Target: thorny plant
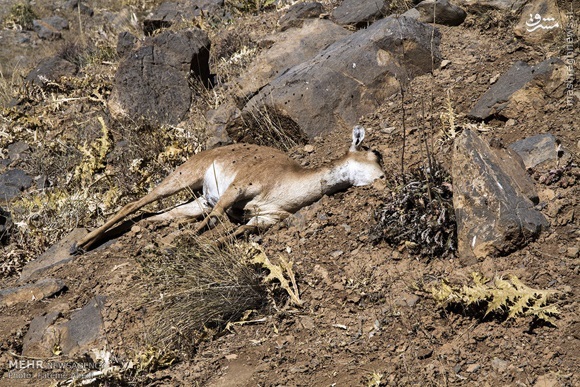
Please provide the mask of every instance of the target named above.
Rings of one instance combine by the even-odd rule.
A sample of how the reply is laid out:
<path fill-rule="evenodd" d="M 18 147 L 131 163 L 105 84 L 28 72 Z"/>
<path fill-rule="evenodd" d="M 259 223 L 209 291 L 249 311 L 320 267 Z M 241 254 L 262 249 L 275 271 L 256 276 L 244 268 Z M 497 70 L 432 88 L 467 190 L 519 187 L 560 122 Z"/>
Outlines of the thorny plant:
<path fill-rule="evenodd" d="M 509 320 L 521 316 L 533 316 L 555 326 L 555 321 L 553 317 L 560 313 L 553 301 L 558 292 L 554 290 L 545 290 L 532 288 L 524 284 L 515 275 L 508 275 L 506 279 L 499 277 L 491 279 L 484 277 L 481 273 L 472 272 L 473 285 L 453 286 L 442 280 L 438 285 L 432 287 L 431 292 L 434 299 L 443 307 L 456 304 L 477 308 L 486 307 L 484 317 L 493 313 Z"/>

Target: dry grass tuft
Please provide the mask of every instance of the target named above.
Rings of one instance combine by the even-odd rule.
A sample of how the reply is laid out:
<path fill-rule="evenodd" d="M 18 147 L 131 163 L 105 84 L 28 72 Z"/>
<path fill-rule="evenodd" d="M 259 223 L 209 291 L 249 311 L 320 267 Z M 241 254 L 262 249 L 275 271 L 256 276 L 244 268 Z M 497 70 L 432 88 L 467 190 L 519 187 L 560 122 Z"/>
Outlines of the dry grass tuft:
<path fill-rule="evenodd" d="M 286 151 L 300 144 L 304 144 L 306 139 L 298 124 L 288 117 L 272 108 L 264 108 L 259 110 L 255 109 L 250 111 L 243 117 L 243 125 L 239 130 L 231 134 L 235 142 L 247 142 L 277 148 Z"/>
<path fill-rule="evenodd" d="M 229 244 L 220 249 L 214 244 L 194 236 L 183 236 L 174 247 L 165 249 L 153 248 L 146 251 L 140 262 L 147 280 L 148 301 L 157 307 L 155 329 L 150 335 L 164 347 L 168 346 L 190 353 L 194 350 L 197 343 L 205 337 L 210 337 L 222 330 L 228 322 L 235 321 L 241 318 L 247 310 L 257 310 L 266 305 L 268 293 L 263 283 L 261 273 L 249 262 L 255 252 L 241 244 Z"/>

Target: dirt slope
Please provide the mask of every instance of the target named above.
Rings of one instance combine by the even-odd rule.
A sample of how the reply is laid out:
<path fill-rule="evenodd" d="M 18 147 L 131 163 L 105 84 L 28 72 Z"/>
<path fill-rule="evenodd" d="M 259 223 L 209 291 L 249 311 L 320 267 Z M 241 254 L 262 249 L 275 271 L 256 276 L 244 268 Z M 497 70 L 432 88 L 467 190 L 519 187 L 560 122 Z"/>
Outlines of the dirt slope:
<path fill-rule="evenodd" d="M 293 262 L 303 303 L 301 308 L 285 304 L 272 306 L 252 317 L 259 322 L 235 326 L 219 337 L 201 341 L 193 357 L 136 379 L 137 383 L 173 386 L 351 386 L 355 385 L 424 386 L 574 386 L 580 384 L 578 299 L 580 231 L 577 218 L 580 210 L 577 166 L 566 175 L 574 177 L 571 184 L 535 184 L 552 228 L 525 248 L 506 257 L 493 258 L 467 265 L 456 257 L 424 259 L 396 247 L 369 243 L 369 233 L 377 206 L 391 198 L 390 184 L 378 183 L 368 187 L 353 188 L 324 199 L 304 209 L 289 222 L 275 226 L 257 238 L 267 255 L 273 258 L 282 255 Z M 177 224 L 158 227 L 138 227 L 103 247 L 85 254 L 71 263 L 46 274 L 67 280 L 67 291 L 45 301 L 1 308 L 0 321 L 0 362 L 7 362 L 8 354 L 19 349 L 28 324 L 37 315 L 53 311 L 72 311 L 83 306 L 94 294 L 107 296 L 103 315 L 107 348 L 121 359 L 145 346 L 150 316 L 142 303 L 143 279 L 138 261 L 145 246 L 162 241 L 178 229 Z M 405 107 L 407 132 L 406 169 L 426 162 L 421 146 L 421 121 L 425 118 L 434 145 L 434 156 L 449 169 L 451 143 L 439 141 L 439 114 L 444 111 L 448 92 L 460 126 L 469 122 L 464 116 L 490 85 L 490 79 L 506 71 L 517 59 L 537 64 L 551 54 L 514 40 L 510 26 L 498 25 L 486 30 L 472 15 L 463 27 L 440 27 L 442 55 L 451 62 L 433 75 L 417 77 L 406 91 Z M 440 308 L 427 291 L 442 278 L 454 284 L 468 284 L 474 270 L 490 277 L 514 275 L 531 287 L 561 291 L 557 305 L 561 312 L 555 326 L 538 323 L 530 316 L 507 321 L 465 310 Z M 578 162 L 579 105 L 569 107 L 562 101 L 552 101 L 542 109 L 527 111 L 514 122 L 490 121 L 481 134 L 488 139 L 496 138 L 507 144 L 540 133 L 553 133 Z M 394 174 L 400 170 L 402 135 L 400 96 L 394 96 L 381 110 L 361 122 L 368 129 L 366 144 L 383 152 L 387 171 Z M 315 140 L 313 153 L 297 147 L 289 153 L 305 165 L 316 166 L 343 154 L 351 139 L 346 129 Z M 15 380 L 0 379 L 0 385 L 19 385 Z M 3 288 L 15 283 L 13 278 L 3 280 Z M 34 380 L 35 385 L 50 385 L 51 381 Z M 549 172 L 538 169 L 536 177 Z"/>

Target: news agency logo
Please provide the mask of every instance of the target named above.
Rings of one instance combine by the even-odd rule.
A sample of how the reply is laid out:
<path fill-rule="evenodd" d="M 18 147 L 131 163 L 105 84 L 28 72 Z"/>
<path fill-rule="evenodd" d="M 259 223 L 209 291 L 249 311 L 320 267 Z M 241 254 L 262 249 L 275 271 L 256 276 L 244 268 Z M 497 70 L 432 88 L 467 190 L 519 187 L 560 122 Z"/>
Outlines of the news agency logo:
<path fill-rule="evenodd" d="M 12 379 L 68 379 L 81 376 L 92 370 L 97 370 L 101 369 L 101 364 L 92 362 L 63 362 L 47 361 L 39 359 L 19 359 L 17 360 L 9 360 L 8 365 L 9 371 L 3 375 L 3 378 Z"/>

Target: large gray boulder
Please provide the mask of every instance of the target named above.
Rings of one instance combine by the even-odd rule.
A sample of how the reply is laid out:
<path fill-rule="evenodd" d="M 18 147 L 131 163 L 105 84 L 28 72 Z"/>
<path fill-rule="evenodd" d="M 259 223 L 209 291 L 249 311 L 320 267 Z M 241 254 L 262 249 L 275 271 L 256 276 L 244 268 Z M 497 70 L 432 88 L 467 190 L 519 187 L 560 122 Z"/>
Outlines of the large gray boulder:
<path fill-rule="evenodd" d="M 252 97 L 262 88 L 270 82 L 283 74 L 292 67 L 311 59 L 328 46 L 350 35 L 352 33 L 328 20 L 320 19 L 305 20 L 301 28 L 295 28 L 275 35 L 269 38 L 275 42 L 270 48 L 260 53 L 240 78 L 235 82 L 236 86 L 235 94 L 237 99 L 242 105 Z"/>
<path fill-rule="evenodd" d="M 72 231 L 60 241 L 55 244 L 44 253 L 34 260 L 27 263 L 23 269 L 18 282 L 23 283 L 40 278 L 42 278 L 43 274 L 50 269 L 64 265 L 72 261 L 75 257 L 71 254 L 70 249 L 72 244 L 87 234 L 87 230 L 82 228 L 77 228 Z"/>
<path fill-rule="evenodd" d="M 559 40 L 563 30 L 566 31 L 567 26 L 571 26 L 569 18 L 570 13 L 561 11 L 559 6 L 556 0 L 530 0 L 523 8 L 521 12 L 519 21 L 514 28 L 514 35 L 533 45 L 545 43 L 550 44 L 561 44 Z"/>
<path fill-rule="evenodd" d="M 416 76 L 427 73 L 438 67 L 441 60 L 439 49 L 440 34 L 437 29 L 409 18 L 392 16 L 376 22 L 367 29 L 360 30 L 334 43 L 314 57 L 293 67 L 261 89 L 259 93 L 249 101 L 243 111 L 245 116 L 256 116 L 265 111 L 296 124 L 302 132 L 311 138 L 340 126 L 353 126 L 363 116 L 375 111 L 388 97 L 400 91 L 401 85 Z"/>
<path fill-rule="evenodd" d="M 109 103 L 110 112 L 116 117 L 126 116 L 137 121 L 142 120 L 155 124 L 167 124 L 174 125 L 178 123 L 184 118 L 190 107 L 192 99 L 192 92 L 189 86 L 190 77 L 197 78 L 206 85 L 209 85 L 210 74 L 209 67 L 209 58 L 210 42 L 206 33 L 199 29 L 195 28 L 190 30 L 172 31 L 166 31 L 153 37 L 146 38 L 142 44 L 130 52 L 119 65 L 115 78 L 115 83 Z"/>
<path fill-rule="evenodd" d="M 521 159 L 515 152 L 501 148 L 494 148 L 472 131 L 466 130 L 455 139 L 452 170 L 453 184 L 453 201 L 457 223 L 458 252 L 461 259 L 483 258 L 508 254 L 522 247 L 537 237 L 541 231 L 549 226 L 544 216 L 534 208 L 534 202 L 538 200 L 533 183 L 525 170 Z"/>

